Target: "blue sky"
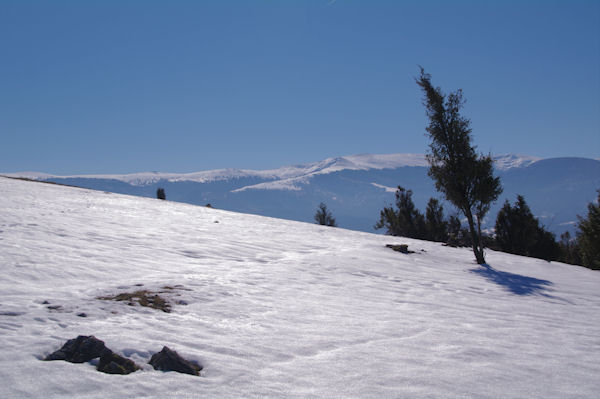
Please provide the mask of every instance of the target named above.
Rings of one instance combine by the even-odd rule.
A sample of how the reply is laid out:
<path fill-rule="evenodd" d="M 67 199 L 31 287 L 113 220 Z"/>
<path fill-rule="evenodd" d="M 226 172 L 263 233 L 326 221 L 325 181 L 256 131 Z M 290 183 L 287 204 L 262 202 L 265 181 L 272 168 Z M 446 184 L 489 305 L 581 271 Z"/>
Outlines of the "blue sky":
<path fill-rule="evenodd" d="M 467 102 L 462 114 L 471 119 L 474 141 L 480 151 L 496 154 L 517 153 L 548 157 L 567 156 L 600 157 L 600 1 L 360 1 L 342 0 L 280 1 L 56 1 L 0 0 L 0 172 L 32 171 L 65 174 L 153 171 L 187 172 L 225 167 L 262 169 L 320 160 L 327 157 L 363 153 L 426 152 L 429 141 L 425 134 L 426 118 L 415 79 L 420 64 L 432 75 L 432 81 L 446 92 L 462 88 Z"/>

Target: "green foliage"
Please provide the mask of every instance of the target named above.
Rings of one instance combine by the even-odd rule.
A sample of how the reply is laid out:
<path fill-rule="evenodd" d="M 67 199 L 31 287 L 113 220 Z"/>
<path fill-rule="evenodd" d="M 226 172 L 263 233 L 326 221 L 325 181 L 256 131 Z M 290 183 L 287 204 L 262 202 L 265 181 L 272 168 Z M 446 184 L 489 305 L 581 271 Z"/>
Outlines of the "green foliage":
<path fill-rule="evenodd" d="M 425 222 L 427 237 L 428 240 L 440 242 L 446 242 L 448 235 L 448 231 L 447 222 L 444 220 L 443 207 L 438 200 L 431 197 L 427 205 L 425 216 Z"/>
<path fill-rule="evenodd" d="M 592 203 L 588 203 L 588 214 L 586 218 L 580 217 L 579 218 L 577 237 L 579 247 L 579 251 L 583 266 L 593 269 L 598 270 L 600 269 L 600 190 L 599 190 L 596 204 Z"/>
<path fill-rule="evenodd" d="M 422 239 L 426 238 L 426 233 L 425 218 L 415 206 L 412 200 L 412 190 L 406 190 L 399 185 L 395 193 L 396 203 L 396 210 L 393 206 L 384 208 L 380 213 L 380 219 L 375 226 L 375 229 L 386 228 L 386 233 L 390 235 Z"/>
<path fill-rule="evenodd" d="M 448 235 L 448 222 L 444 221 L 443 207 L 437 199 L 431 197 L 427 205 L 425 216 L 415 207 L 412 198 L 412 190 L 407 190 L 399 185 L 395 193 L 396 203 L 396 209 L 392 206 L 384 208 L 380 213 L 380 219 L 374 227 L 377 229 L 386 228 L 386 233 L 390 235 L 429 240 L 431 241 L 446 242 Z"/>
<path fill-rule="evenodd" d="M 576 238 L 572 238 L 569 232 L 563 233 L 560 238 L 560 242 L 556 242 L 554 234 L 545 230 L 536 219 L 522 196 L 517 196 L 517 200 L 512 207 L 507 200 L 497 215 L 495 230 L 496 234 L 495 243 L 500 250 L 510 253 L 541 258 L 547 260 L 558 260 L 565 263 L 580 265 L 596 270 L 600 270 L 600 204 L 600 192 L 599 190 L 597 203 L 589 203 L 587 218 L 579 217 L 578 229 Z"/>
<path fill-rule="evenodd" d="M 535 242 L 535 233 L 538 223 L 527 205 L 523 196 L 518 195 L 514 207 L 506 200 L 503 206 L 497 215 L 495 227 L 496 238 L 496 242 L 500 249 L 502 251 L 514 254 L 528 255 L 529 250 Z"/>
<path fill-rule="evenodd" d="M 572 238 L 570 233 L 567 231 L 561 235 L 560 240 L 558 244 L 560 249 L 560 256 L 558 260 L 565 263 L 577 265 L 582 265 L 582 261 L 578 242 L 576 238 Z"/>
<path fill-rule="evenodd" d="M 333 217 L 331 213 L 327 209 L 326 204 L 320 202 L 319 208 L 315 214 L 314 217 L 316 223 L 322 225 L 334 227 L 337 227 L 336 221 Z"/>
<path fill-rule="evenodd" d="M 496 236 L 495 240 L 498 248 L 502 251 L 514 254 L 529 256 L 540 258 L 550 261 L 560 258 L 560 246 L 556 243 L 554 234 L 545 230 L 539 223 L 532 213 L 523 196 L 519 195 L 513 207 L 507 200 L 497 215 L 495 228 Z"/>
<path fill-rule="evenodd" d="M 471 134 L 470 121 L 459 113 L 464 103 L 461 89 L 448 95 L 444 95 L 439 87 L 434 87 L 431 83 L 431 76 L 421 68 L 420 76 L 417 80 L 417 84 L 421 87 L 425 95 L 423 103 L 426 108 L 429 124 L 426 129 L 432 141 L 430 145 L 430 152 L 427 156 L 430 167 L 428 174 L 435 182 L 436 189 L 444 194 L 445 198 L 459 209 L 467 217 L 474 255 L 478 263 L 485 263 L 481 231 L 481 223 L 489 209 L 490 204 L 496 200 L 502 191 L 499 178 L 493 176 L 492 160 L 490 156 L 477 155 L 474 148 L 471 144 Z"/>
<path fill-rule="evenodd" d="M 166 196 L 165 191 L 163 188 L 158 188 L 157 191 L 156 195 L 158 199 L 165 200 L 166 200 Z"/>
<path fill-rule="evenodd" d="M 447 222 L 447 237 L 446 242 L 449 246 L 456 247 L 467 247 L 472 246 L 472 244 L 469 231 L 463 227 L 461 222 L 457 215 L 450 215 Z"/>
<path fill-rule="evenodd" d="M 555 234 L 546 230 L 542 225 L 538 225 L 536 231 L 536 241 L 532 248 L 530 252 L 531 256 L 549 261 L 558 260 L 560 256 L 560 248 L 556 240 Z"/>

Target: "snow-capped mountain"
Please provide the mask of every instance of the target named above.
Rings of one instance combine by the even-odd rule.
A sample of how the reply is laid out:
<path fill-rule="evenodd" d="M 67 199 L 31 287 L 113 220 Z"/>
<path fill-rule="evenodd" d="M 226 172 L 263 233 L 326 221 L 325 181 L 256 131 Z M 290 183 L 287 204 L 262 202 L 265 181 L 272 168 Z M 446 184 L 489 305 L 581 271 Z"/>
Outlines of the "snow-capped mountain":
<path fill-rule="evenodd" d="M 167 199 L 195 204 L 210 204 L 218 208 L 302 221 L 311 221 L 317 205 L 324 201 L 342 227 L 371 232 L 381 209 L 393 202 L 395 189 L 399 185 L 412 190 L 415 203 L 422 211 L 430 197 L 442 198 L 427 175 L 427 162 L 424 154 L 363 154 L 324 159 L 319 162 L 267 170 L 222 169 L 183 174 L 150 172 L 121 175 L 64 176 L 31 173 L 11 174 L 118 193 L 155 197 L 157 187 L 165 187 Z M 534 214 L 539 217 L 544 225 L 558 235 L 568 230 L 573 232 L 577 216 L 585 213 L 587 204 L 596 198 L 595 190 L 600 189 L 600 161 L 581 158 L 563 158 L 543 159 L 531 156 L 508 154 L 494 157 L 496 172 L 501 177 L 504 190 L 501 198 L 492 208 L 487 220 L 487 227 L 493 225 L 496 213 L 506 198 L 513 203 L 517 194 L 524 195 Z M 447 204 L 446 213 L 453 212 L 453 208 Z"/>
<path fill-rule="evenodd" d="M 153 398 L 176 397 L 236 398 L 381 398 L 385 397 L 436 398 L 593 398 L 600 392 L 599 342 L 600 273 L 580 267 L 489 251 L 485 268 L 476 264 L 469 248 L 449 248 L 437 243 L 365 233 L 165 201 L 0 177 L 0 340 L 4 352 L 0 360 L 0 398 Z M 95 335 L 117 354 L 132 360 L 142 369 L 127 375 L 110 375 L 96 371 L 97 359 L 84 363 L 41 360 L 78 335 Z M 205 366 L 200 376 L 158 371 L 147 363 L 164 345 Z M 116 295 L 141 290 L 160 293 L 172 306 L 168 313 L 133 302 L 109 300 Z M 406 244 L 414 253 L 402 254 L 386 248 L 386 244 Z"/>
<path fill-rule="evenodd" d="M 201 183 L 207 183 L 224 180 L 248 178 L 260 178 L 272 181 L 287 181 L 295 179 L 302 179 L 319 174 L 326 174 L 345 170 L 392 169 L 404 167 L 427 167 L 428 164 L 424 154 L 415 154 L 400 153 L 396 154 L 363 154 L 328 158 L 322 161 L 292 166 L 287 166 L 270 170 L 222 169 L 204 171 L 189 173 L 176 173 L 146 172 L 116 175 L 75 175 L 61 176 L 35 172 L 10 173 L 5 175 L 16 177 L 25 177 L 40 180 L 78 178 L 110 180 L 116 180 L 137 186 L 150 185 L 162 180 L 170 182 L 186 181 Z M 541 159 L 537 157 L 510 154 L 495 157 L 494 161 L 497 169 L 502 170 L 526 166 Z M 276 190 L 284 186 L 274 186 Z"/>

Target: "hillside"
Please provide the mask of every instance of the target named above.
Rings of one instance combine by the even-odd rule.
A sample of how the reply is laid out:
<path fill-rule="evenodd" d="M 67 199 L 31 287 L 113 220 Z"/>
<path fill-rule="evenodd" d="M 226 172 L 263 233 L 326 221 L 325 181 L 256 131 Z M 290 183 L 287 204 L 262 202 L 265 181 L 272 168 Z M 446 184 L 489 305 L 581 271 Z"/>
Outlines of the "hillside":
<path fill-rule="evenodd" d="M 474 264 L 470 250 L 445 247 L 437 243 L 371 234 L 151 199 L 4 178 L 0 177 L 0 341 L 5 346 L 0 362 L 0 398 L 37 397 L 197 397 L 220 398 L 243 397 L 439 397 L 568 398 L 595 397 L 600 390 L 600 344 L 597 337 L 600 330 L 600 273 L 584 268 L 488 251 L 488 268 Z M 92 334 L 105 341 L 108 347 L 144 366 L 142 370 L 126 376 L 103 375 L 88 363 L 46 362 L 40 360 L 73 337 Z M 205 366 L 200 377 L 155 371 L 146 363 L 164 344 Z M 97 298 L 138 289 L 169 291 L 172 313 Z M 384 245 L 406 243 L 415 253 L 403 254 L 387 249 Z"/>

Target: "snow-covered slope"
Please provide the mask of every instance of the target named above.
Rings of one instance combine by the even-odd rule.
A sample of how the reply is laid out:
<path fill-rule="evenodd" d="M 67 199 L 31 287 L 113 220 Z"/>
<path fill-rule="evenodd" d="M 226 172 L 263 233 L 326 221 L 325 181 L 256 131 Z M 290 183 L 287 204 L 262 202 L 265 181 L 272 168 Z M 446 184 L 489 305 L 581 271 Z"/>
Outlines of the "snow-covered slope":
<path fill-rule="evenodd" d="M 10 179 L 0 178 L 0 340 L 4 346 L 0 364 L 0 398 L 34 397 L 202 397 L 213 398 L 250 397 L 417 397 L 592 398 L 600 391 L 600 342 L 597 335 L 600 328 L 600 273 L 578 267 L 493 252 L 488 253 L 489 268 L 474 264 L 469 250 L 444 247 L 436 243 L 350 231 L 157 200 Z M 92 365 L 38 360 L 79 334 L 98 336 L 112 349 L 143 364 L 164 344 L 205 365 L 201 377 L 155 371 L 150 367 L 124 377 L 98 373 Z M 140 288 L 183 285 L 171 314 L 96 298 Z M 389 243 L 405 243 L 416 253 L 404 255 L 384 247 Z"/>

